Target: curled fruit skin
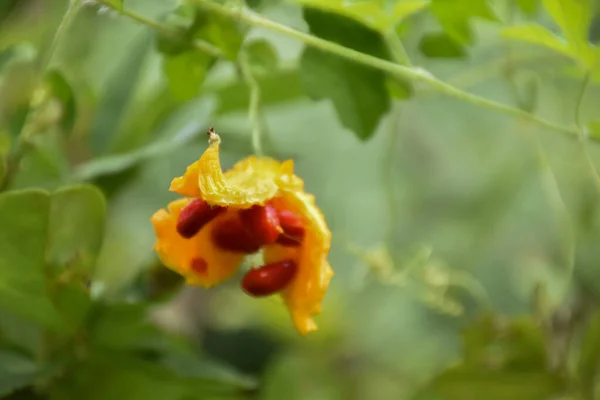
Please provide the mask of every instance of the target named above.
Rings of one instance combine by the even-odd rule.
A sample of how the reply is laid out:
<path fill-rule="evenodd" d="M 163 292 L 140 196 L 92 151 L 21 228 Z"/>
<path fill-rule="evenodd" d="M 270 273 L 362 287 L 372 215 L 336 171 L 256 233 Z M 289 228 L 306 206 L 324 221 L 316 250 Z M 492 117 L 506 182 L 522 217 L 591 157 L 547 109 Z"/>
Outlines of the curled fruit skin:
<path fill-rule="evenodd" d="M 241 283 L 242 289 L 249 295 L 255 297 L 265 297 L 282 291 L 293 279 L 296 273 L 297 267 L 296 263 L 290 260 L 284 260 L 252 269 L 246 273 Z"/>
<path fill-rule="evenodd" d="M 193 199 L 182 209 L 177 222 L 176 230 L 181 236 L 187 239 L 191 238 L 197 234 L 202 228 L 220 214 L 226 210 L 226 207 L 222 207 L 218 206 L 212 207 L 206 202 L 200 199 Z"/>
<path fill-rule="evenodd" d="M 281 231 L 279 219 L 277 211 L 273 206 L 267 204 L 264 206 L 256 205 L 244 210 L 240 210 L 239 214 L 246 233 L 262 246 L 265 245 L 274 243 L 277 239 Z"/>
<path fill-rule="evenodd" d="M 249 254 L 256 253 L 261 247 L 246 231 L 242 223 L 239 218 L 232 218 L 221 221 L 217 221 L 212 231 L 212 239 L 215 245 L 224 250 L 236 253 L 244 253 Z"/>

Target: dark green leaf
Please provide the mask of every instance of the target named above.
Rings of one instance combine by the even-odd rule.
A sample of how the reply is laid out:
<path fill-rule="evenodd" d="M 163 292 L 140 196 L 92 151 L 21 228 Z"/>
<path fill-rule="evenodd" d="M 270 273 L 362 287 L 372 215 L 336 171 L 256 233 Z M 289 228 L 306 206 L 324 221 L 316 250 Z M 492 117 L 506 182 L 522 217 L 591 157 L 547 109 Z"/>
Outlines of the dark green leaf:
<path fill-rule="evenodd" d="M 237 60 L 237 55 L 243 43 L 243 32 L 236 20 L 216 14 L 211 14 L 198 10 L 195 17 L 191 30 L 194 34 L 194 38 L 205 40 L 218 47 L 229 60 Z"/>
<path fill-rule="evenodd" d="M 247 4 L 249 8 L 256 10 L 260 10 L 272 5 L 276 4 L 280 2 L 280 0 L 246 0 L 246 4 Z"/>
<path fill-rule="evenodd" d="M 581 343 L 580 354 L 578 362 L 578 374 L 580 380 L 583 393 L 586 398 L 593 398 L 597 376 L 600 369 L 599 358 L 600 360 L 600 313 L 596 312 L 589 324 L 584 335 Z"/>
<path fill-rule="evenodd" d="M 247 44 L 244 51 L 246 52 L 248 61 L 252 69 L 257 73 L 269 73 L 277 68 L 278 58 L 276 51 L 270 43 L 263 39 L 255 40 Z"/>
<path fill-rule="evenodd" d="M 25 355 L 13 350 L 0 348 L 0 397 L 3 397 L 15 391 L 34 384 L 39 379 L 47 376 L 53 373 L 54 369 L 37 363 Z"/>
<path fill-rule="evenodd" d="M 463 58 L 467 55 L 465 49 L 459 44 L 453 40 L 447 35 L 443 33 L 435 33 L 424 35 L 419 44 L 419 49 L 424 55 L 430 58 Z"/>
<path fill-rule="evenodd" d="M 73 90 L 62 74 L 57 70 L 52 70 L 46 74 L 46 83 L 49 88 L 51 96 L 60 102 L 61 108 L 61 117 L 60 119 L 61 125 L 67 135 L 72 131 L 76 117 L 76 104 Z"/>
<path fill-rule="evenodd" d="M 387 88 L 391 96 L 396 99 L 402 100 L 410 98 L 414 94 L 414 90 L 413 86 L 410 82 L 397 78 L 389 77 L 386 81 Z"/>
<path fill-rule="evenodd" d="M 244 388 L 226 383 L 216 385 L 212 382 L 208 382 L 200 378 L 181 378 L 168 368 L 158 363 L 149 361 L 129 354 L 101 351 L 92 354 L 85 363 L 80 365 L 73 374 L 54 386 L 50 398 L 52 400 L 68 400 L 82 398 L 89 400 L 122 399 L 135 400 L 203 400 L 213 398 L 234 398 Z"/>
<path fill-rule="evenodd" d="M 167 57 L 163 59 L 163 69 L 169 81 L 169 86 L 174 97 L 182 101 L 188 100 L 196 96 L 209 68 L 213 61 L 212 57 L 197 50 L 193 50 Z"/>
<path fill-rule="evenodd" d="M 441 25 L 449 36 L 460 43 L 467 44 L 473 43 L 473 39 L 472 30 L 470 24 L 472 19 L 477 17 L 491 21 L 496 21 L 497 17 L 490 8 L 487 0 L 457 0 L 453 1 L 447 0 L 432 0 L 430 7 Z"/>
<path fill-rule="evenodd" d="M 373 135 L 381 117 L 389 110 L 390 100 L 386 85 L 386 77 L 382 72 L 312 48 L 305 48 L 301 60 L 301 71 L 303 84 L 308 95 L 315 100 L 326 99 L 331 100 L 342 124 L 353 132 L 362 140 L 367 140 Z M 380 58 L 390 59 L 380 34 L 363 26 L 359 23 L 345 17 L 310 8 L 304 8 L 304 17 L 312 33 L 322 38 Z"/>
<path fill-rule="evenodd" d="M 296 2 L 305 7 L 320 9 L 325 12 L 329 12 L 355 20 L 368 27 L 383 34 L 387 33 L 411 15 L 416 13 L 428 6 L 429 2 L 425 0 L 412 0 L 392 1 L 370 0 L 351 1 L 345 0 L 296 0 Z"/>
<path fill-rule="evenodd" d="M 495 400 L 513 399 L 518 400 L 544 400 L 561 394 L 564 389 L 556 378 L 542 370 L 538 371 L 489 371 L 462 369 L 458 369 L 445 373 L 434 381 L 431 391 L 444 400 L 480 399 Z"/>
<path fill-rule="evenodd" d="M 91 140 L 92 146 L 96 154 L 100 154 L 108 150 L 114 138 L 117 134 L 124 115 L 132 98 L 137 85 L 138 80 L 142 74 L 142 69 L 151 44 L 151 37 L 148 32 L 135 41 L 127 57 L 119 61 L 117 69 L 112 75 L 108 84 L 104 89 L 94 121 L 91 133 Z"/>

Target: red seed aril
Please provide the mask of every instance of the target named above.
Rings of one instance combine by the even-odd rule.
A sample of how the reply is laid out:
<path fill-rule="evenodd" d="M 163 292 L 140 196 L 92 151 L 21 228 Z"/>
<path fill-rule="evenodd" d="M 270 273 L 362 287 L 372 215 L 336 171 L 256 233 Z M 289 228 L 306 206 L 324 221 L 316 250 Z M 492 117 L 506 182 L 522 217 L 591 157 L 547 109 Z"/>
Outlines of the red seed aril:
<path fill-rule="evenodd" d="M 283 233 L 278 236 L 278 237 L 276 241 L 277 244 L 288 247 L 296 247 L 301 245 L 302 243 L 302 239 L 300 238 L 295 238 L 288 236 L 284 233 Z"/>
<path fill-rule="evenodd" d="M 211 207 L 208 203 L 200 199 L 193 199 L 181 210 L 176 227 L 177 232 L 184 238 L 189 239 L 199 232 L 201 228 L 211 221 L 220 214 L 226 210 L 226 207 L 215 206 Z"/>
<path fill-rule="evenodd" d="M 204 275 L 208 270 L 208 265 L 206 261 L 202 258 L 195 258 L 191 260 L 190 267 L 193 272 L 200 275 Z"/>
<path fill-rule="evenodd" d="M 247 234 L 253 238 L 258 244 L 263 245 L 274 243 L 277 239 L 281 231 L 277 210 L 272 205 L 259 206 L 261 205 L 255 205 L 250 208 L 239 211 L 240 218 Z"/>
<path fill-rule="evenodd" d="M 293 212 L 288 210 L 281 210 L 278 214 L 281 227 L 283 231 L 278 237 L 276 243 L 286 246 L 297 246 L 301 244 L 305 234 L 304 222 L 300 216 Z"/>
<path fill-rule="evenodd" d="M 224 250 L 239 253 L 244 253 L 249 254 L 257 252 L 260 248 L 260 245 L 248 234 L 239 218 L 231 218 L 218 222 L 214 227 L 212 231 L 212 239 L 216 246 Z"/>
<path fill-rule="evenodd" d="M 291 259 L 269 264 L 256 268 L 252 269 L 246 273 L 241 282 L 241 286 L 245 293 L 254 297 L 261 297 L 268 296 L 281 291 L 291 282 L 295 275 L 297 268 L 296 264 Z"/>

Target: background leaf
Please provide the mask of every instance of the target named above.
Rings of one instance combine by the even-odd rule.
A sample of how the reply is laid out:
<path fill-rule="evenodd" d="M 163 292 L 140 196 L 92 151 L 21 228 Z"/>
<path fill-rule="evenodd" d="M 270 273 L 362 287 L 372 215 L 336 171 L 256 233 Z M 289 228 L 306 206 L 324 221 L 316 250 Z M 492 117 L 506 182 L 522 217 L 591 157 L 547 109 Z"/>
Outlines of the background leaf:
<path fill-rule="evenodd" d="M 355 133 L 360 140 L 367 140 L 372 136 L 381 118 L 387 111 L 390 105 L 389 96 L 385 85 L 385 75 L 381 72 L 312 48 L 308 48 L 303 51 L 301 62 L 301 71 L 303 84 L 309 96 L 315 100 L 326 99 L 331 100 L 342 124 Z M 388 58 L 382 38 L 377 32 L 370 30 L 347 18 L 315 9 L 304 8 L 304 17 L 312 33 L 324 39 L 382 58 Z"/>
<path fill-rule="evenodd" d="M 539 25 L 531 24 L 527 25 L 502 28 L 501 34 L 505 37 L 535 44 L 540 45 L 555 51 L 566 55 L 572 57 L 574 54 L 567 44 L 547 29 Z"/>
<path fill-rule="evenodd" d="M 430 7 L 437 19 L 448 35 L 458 42 L 465 44 L 472 44 L 474 39 L 470 24 L 472 19 L 476 17 L 490 21 L 496 21 L 497 18 L 490 7 L 487 0 L 458 0 L 454 1 L 440 0 L 433 0 Z"/>
<path fill-rule="evenodd" d="M 460 45 L 454 41 L 447 35 L 443 33 L 424 35 L 419 44 L 419 50 L 426 56 L 432 58 L 464 58 L 466 54 L 465 50 Z"/>

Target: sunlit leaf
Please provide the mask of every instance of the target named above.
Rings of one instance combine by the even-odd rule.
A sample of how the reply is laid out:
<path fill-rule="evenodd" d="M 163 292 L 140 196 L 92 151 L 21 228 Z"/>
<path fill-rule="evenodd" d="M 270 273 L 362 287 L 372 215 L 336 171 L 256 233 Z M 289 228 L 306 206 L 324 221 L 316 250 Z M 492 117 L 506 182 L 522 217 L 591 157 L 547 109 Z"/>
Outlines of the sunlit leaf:
<path fill-rule="evenodd" d="M 420 51 L 426 56 L 430 58 L 464 58 L 466 55 L 465 49 L 453 40 L 447 35 L 443 33 L 434 33 L 432 34 L 427 34 L 420 40 L 419 47 Z"/>
<path fill-rule="evenodd" d="M 594 56 L 587 39 L 588 35 L 588 31 L 592 15 L 591 0 L 542 0 L 546 9 L 560 27 L 566 39 L 571 50 L 578 58 L 583 65 L 590 67 L 594 60 Z"/>
<path fill-rule="evenodd" d="M 534 24 L 530 24 L 526 25 L 508 27 L 501 29 L 501 34 L 505 37 L 542 46 L 571 57 L 574 55 L 572 51 L 564 40 L 540 25 Z"/>
<path fill-rule="evenodd" d="M 487 0 L 457 0 L 453 1 L 443 0 L 432 0 L 430 7 L 432 11 L 447 34 L 459 43 L 470 44 L 473 42 L 473 35 L 471 27 L 471 19 L 478 18 L 490 21 L 496 21 L 497 17 L 490 7 Z"/>
<path fill-rule="evenodd" d="M 372 136 L 381 118 L 389 110 L 390 102 L 385 82 L 386 77 L 382 72 L 313 48 L 305 48 L 301 60 L 301 71 L 303 84 L 309 96 L 316 100 L 327 99 L 332 101 L 341 123 L 356 134 L 362 140 L 367 140 Z M 342 16 L 311 8 L 304 8 L 304 16 L 312 33 L 324 39 L 382 58 L 389 58 L 381 37 L 378 33 Z"/>

